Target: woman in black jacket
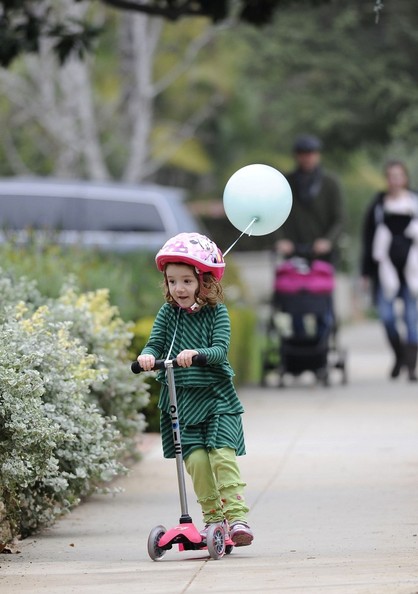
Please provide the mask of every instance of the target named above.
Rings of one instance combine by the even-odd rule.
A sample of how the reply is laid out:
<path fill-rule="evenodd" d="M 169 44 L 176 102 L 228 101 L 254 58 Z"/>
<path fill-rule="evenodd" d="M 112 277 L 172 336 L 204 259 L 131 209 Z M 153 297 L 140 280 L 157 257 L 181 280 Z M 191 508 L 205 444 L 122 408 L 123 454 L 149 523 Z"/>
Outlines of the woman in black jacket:
<path fill-rule="evenodd" d="M 410 190 L 408 171 L 401 161 L 388 161 L 385 170 L 387 188 L 376 195 L 369 207 L 364 218 L 362 239 L 363 247 L 361 269 L 362 276 L 371 282 L 373 299 L 395 357 L 395 361 L 390 375 L 393 379 L 399 376 L 402 367 L 407 366 L 409 381 L 417 381 L 416 369 L 418 337 L 418 315 L 417 306 L 418 284 L 418 195 Z M 398 327 L 399 321 L 396 315 L 395 303 L 399 298 L 403 303 L 403 318 L 405 329 L 403 337 Z"/>

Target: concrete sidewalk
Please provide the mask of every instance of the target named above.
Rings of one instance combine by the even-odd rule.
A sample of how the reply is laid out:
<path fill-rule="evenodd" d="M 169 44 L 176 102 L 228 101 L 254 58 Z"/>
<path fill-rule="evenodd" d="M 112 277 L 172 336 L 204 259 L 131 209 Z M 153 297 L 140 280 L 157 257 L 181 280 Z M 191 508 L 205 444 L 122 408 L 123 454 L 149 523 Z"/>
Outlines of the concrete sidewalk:
<path fill-rule="evenodd" d="M 236 549 L 219 561 L 210 560 L 204 551 L 181 553 L 174 549 L 158 562 L 150 561 L 147 552 L 147 539 L 150 529 L 159 524 L 170 527 L 178 523 L 179 511 L 175 463 L 162 458 L 158 436 L 147 436 L 145 457 L 118 485 L 125 490 L 114 497 L 96 496 L 42 535 L 21 542 L 21 555 L 0 555 L 0 593 L 5 594 L 70 594 L 123 594 L 127 593 L 164 594 L 246 593 L 369 594 L 416 594 L 418 590 L 418 387 L 401 378 L 393 383 L 386 379 L 390 362 L 381 330 L 376 322 L 348 327 L 341 332 L 341 341 L 349 349 L 349 384 L 343 387 L 336 381 L 328 388 L 313 385 L 310 381 L 292 382 L 285 390 L 250 388 L 239 391 L 247 412 L 244 417 L 248 454 L 240 462 L 247 485 L 247 498 L 251 508 L 250 521 L 255 534 L 253 546 Z M 188 481 L 190 512 L 196 524 L 200 524 L 200 513 Z"/>

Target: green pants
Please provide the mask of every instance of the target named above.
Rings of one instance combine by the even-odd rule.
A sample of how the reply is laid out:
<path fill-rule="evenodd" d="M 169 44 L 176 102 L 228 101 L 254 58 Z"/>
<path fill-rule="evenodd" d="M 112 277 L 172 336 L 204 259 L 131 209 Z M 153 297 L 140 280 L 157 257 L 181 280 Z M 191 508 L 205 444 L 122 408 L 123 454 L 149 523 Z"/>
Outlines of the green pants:
<path fill-rule="evenodd" d="M 243 491 L 245 484 L 242 480 L 236 458 L 235 449 L 225 448 L 207 450 L 200 448 L 191 452 L 185 460 L 186 469 L 191 477 L 197 499 L 202 509 L 205 524 L 227 520 L 230 524 L 235 521 L 246 521 L 246 515 L 249 510 L 245 502 Z"/>

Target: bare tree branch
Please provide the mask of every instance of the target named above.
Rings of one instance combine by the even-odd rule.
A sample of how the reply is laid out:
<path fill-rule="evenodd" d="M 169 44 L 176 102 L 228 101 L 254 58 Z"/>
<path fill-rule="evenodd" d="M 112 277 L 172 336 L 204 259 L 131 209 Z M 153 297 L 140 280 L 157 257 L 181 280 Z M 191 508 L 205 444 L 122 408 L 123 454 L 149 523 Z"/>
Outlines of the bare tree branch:
<path fill-rule="evenodd" d="M 197 129 L 214 113 L 218 110 L 224 99 L 219 93 L 215 93 L 205 106 L 193 114 L 189 120 L 181 125 L 173 136 L 169 143 L 166 144 L 159 157 L 152 160 L 144 165 L 144 178 L 153 174 L 172 157 L 182 144 L 194 137 Z"/>
<path fill-rule="evenodd" d="M 157 6 L 142 2 L 141 0 L 101 0 L 106 4 L 118 9 L 142 12 L 144 14 L 163 17 L 172 20 L 176 20 L 183 16 L 203 16 L 208 14 L 208 11 L 203 9 L 203 7 L 197 3 L 187 0 L 180 6 L 177 2 L 175 6 L 171 6 L 169 1 L 165 7 Z"/>
<path fill-rule="evenodd" d="M 228 29 L 233 25 L 231 19 L 230 21 L 222 24 L 209 27 L 206 28 L 202 35 L 192 40 L 185 52 L 184 58 L 168 73 L 157 82 L 154 85 L 154 89 L 153 94 L 154 98 L 165 90 L 190 68 L 196 58 L 197 54 L 206 46 L 221 32 Z"/>

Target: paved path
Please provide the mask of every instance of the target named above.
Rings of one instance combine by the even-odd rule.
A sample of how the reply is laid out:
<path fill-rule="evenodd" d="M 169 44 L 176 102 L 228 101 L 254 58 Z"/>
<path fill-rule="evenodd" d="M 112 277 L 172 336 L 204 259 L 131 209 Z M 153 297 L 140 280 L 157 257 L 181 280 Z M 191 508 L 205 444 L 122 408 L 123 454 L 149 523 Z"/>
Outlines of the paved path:
<path fill-rule="evenodd" d="M 397 383 L 386 380 L 389 359 L 378 324 L 351 326 L 340 333 L 349 350 L 349 385 L 324 388 L 306 382 L 292 383 L 285 390 L 249 388 L 240 391 L 246 409 L 245 422 L 248 454 L 242 461 L 242 472 L 248 483 L 247 497 L 252 508 L 250 519 L 256 536 L 252 546 L 234 550 L 232 554 L 218 561 L 209 560 L 204 552 L 181 553 L 170 550 L 160 562 L 151 562 L 145 549 L 150 528 L 161 523 L 168 527 L 177 524 L 179 513 L 174 461 L 162 460 L 158 436 L 147 437 L 145 457 L 119 485 L 125 490 L 114 497 L 96 496 L 42 535 L 21 542 L 21 555 L 0 555 L 0 594 L 132 594 L 280 593 L 300 594 L 417 594 L 418 584 L 418 387 L 401 378 Z M 189 488 L 190 511 L 197 524 L 200 515 L 192 493 Z"/>

